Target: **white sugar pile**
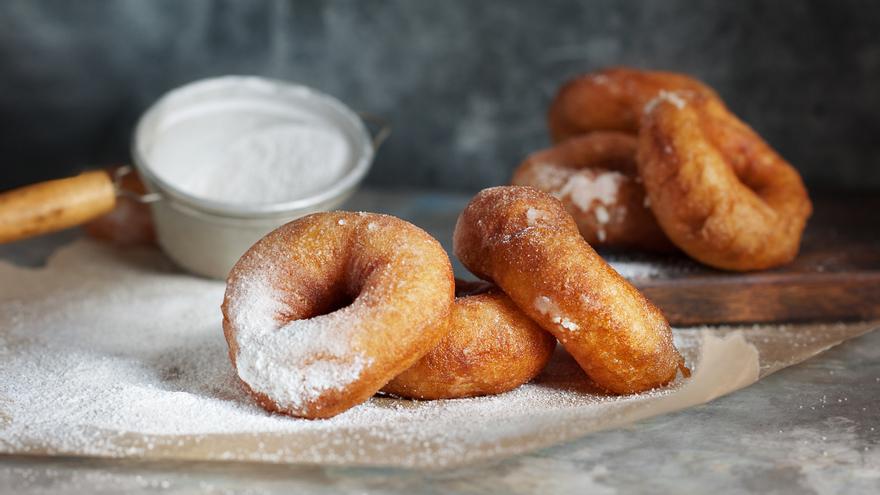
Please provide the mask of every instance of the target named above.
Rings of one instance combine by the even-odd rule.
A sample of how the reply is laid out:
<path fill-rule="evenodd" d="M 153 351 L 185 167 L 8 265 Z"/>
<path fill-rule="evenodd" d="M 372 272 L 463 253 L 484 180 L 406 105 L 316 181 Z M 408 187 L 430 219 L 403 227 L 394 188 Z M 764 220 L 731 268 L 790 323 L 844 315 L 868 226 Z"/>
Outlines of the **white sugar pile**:
<path fill-rule="evenodd" d="M 203 112 L 187 118 L 170 116 L 162 127 L 162 135 L 147 152 L 148 163 L 153 172 L 168 184 L 199 198 L 227 203 L 244 204 L 272 204 L 304 198 L 324 190 L 340 179 L 352 165 L 353 153 L 350 143 L 342 132 L 313 116 L 284 113 L 277 109 L 260 111 L 258 107 L 234 107 L 223 111 Z"/>

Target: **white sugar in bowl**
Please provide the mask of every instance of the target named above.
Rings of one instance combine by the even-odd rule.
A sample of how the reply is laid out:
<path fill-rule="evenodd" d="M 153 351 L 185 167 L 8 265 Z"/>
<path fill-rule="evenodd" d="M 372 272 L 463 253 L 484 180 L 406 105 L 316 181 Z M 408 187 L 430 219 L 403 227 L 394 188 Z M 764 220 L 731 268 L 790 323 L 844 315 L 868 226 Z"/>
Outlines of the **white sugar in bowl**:
<path fill-rule="evenodd" d="M 375 150 L 387 133 L 387 127 L 374 139 L 360 117 L 339 100 L 305 86 L 257 77 L 228 76 L 189 83 L 162 96 L 141 118 L 135 130 L 132 150 L 134 165 L 150 193 L 142 199 L 151 203 L 159 244 L 171 259 L 194 274 L 223 279 L 237 260 L 257 239 L 288 221 L 313 212 L 333 209 L 341 204 L 357 187 L 371 166 Z"/>

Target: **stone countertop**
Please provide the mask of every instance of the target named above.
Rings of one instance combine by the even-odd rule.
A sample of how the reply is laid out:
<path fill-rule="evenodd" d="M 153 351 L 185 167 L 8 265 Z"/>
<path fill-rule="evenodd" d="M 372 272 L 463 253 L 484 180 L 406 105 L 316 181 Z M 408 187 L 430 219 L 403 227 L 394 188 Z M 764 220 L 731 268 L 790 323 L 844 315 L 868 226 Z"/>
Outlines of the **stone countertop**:
<path fill-rule="evenodd" d="M 880 331 L 844 343 L 813 359 L 778 372 L 752 386 L 702 406 L 642 421 L 624 428 L 600 432 L 572 442 L 517 457 L 461 469 L 428 472 L 381 469 L 357 469 L 229 463 L 150 462 L 88 459 L 0 456 L 0 493 L 32 494 L 43 493 L 286 493 L 294 491 L 321 493 L 649 493 L 747 493 L 880 493 Z M 362 192 L 354 197 L 347 208 L 387 212 L 411 220 L 432 233 L 449 249 L 455 217 L 468 198 L 458 195 Z M 77 237 L 77 232 L 69 232 L 0 247 L 0 258 L 38 266 L 54 248 Z"/>

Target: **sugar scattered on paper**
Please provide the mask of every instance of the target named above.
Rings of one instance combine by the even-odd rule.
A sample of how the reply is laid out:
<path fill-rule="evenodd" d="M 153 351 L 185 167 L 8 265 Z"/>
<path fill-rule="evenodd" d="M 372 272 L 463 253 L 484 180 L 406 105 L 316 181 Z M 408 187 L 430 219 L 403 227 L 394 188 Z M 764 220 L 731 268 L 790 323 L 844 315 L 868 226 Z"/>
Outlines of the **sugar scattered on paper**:
<path fill-rule="evenodd" d="M 755 350 L 741 340 L 716 338 L 721 329 L 675 330 L 676 344 L 690 363 L 700 363 L 690 381 L 632 396 L 609 396 L 596 389 L 567 354 L 559 349 L 548 367 L 536 380 L 509 393 L 481 398 L 440 401 L 408 401 L 378 396 L 332 419 L 312 421 L 271 414 L 258 407 L 244 391 L 229 361 L 221 327 L 219 307 L 225 284 L 180 274 L 159 253 L 149 250 L 118 251 L 89 242 L 80 241 L 54 254 L 46 268 L 32 269 L 0 263 L 0 279 L 17 282 L 0 286 L 0 452 L 151 458 L 174 458 L 440 467 L 520 452 L 704 401 L 744 385 L 742 372 L 757 364 L 743 359 Z M 813 329 L 757 326 L 733 332 L 748 332 L 755 345 L 787 350 L 761 366 L 762 373 L 774 371 L 866 329 L 835 325 Z M 698 360 L 701 349 L 714 349 L 714 357 Z M 267 313 L 251 314 L 258 323 Z"/>
<path fill-rule="evenodd" d="M 238 278 L 230 290 L 233 303 L 229 309 L 230 317 L 237 331 L 238 350 L 236 365 L 239 375 L 253 390 L 264 394 L 281 407 L 298 409 L 330 390 L 339 390 L 356 381 L 371 360 L 350 348 L 354 306 L 350 306 L 331 313 L 280 325 L 276 316 L 286 313 L 280 295 L 270 282 L 268 272 L 272 270 L 272 265 L 265 265 L 265 271 Z"/>
<path fill-rule="evenodd" d="M 592 405 L 638 402 L 669 393 L 671 389 L 622 398 L 600 394 L 564 354 L 535 382 L 507 394 L 472 399 L 418 402 L 379 397 L 329 420 L 309 421 L 271 414 L 258 407 L 240 384 L 229 359 L 219 319 L 225 284 L 176 273 L 160 254 L 151 251 L 125 254 L 82 240 L 54 255 L 46 269 L 22 268 L 0 263 L 0 278 L 17 280 L 16 287 L 0 286 L 0 424 L 0 451 L 64 453 L 122 456 L 147 456 L 189 445 L 204 445 L 230 435 L 243 435 L 234 448 L 210 454 L 212 458 L 264 460 L 299 459 L 337 463 L 361 461 L 393 445 L 411 452 L 407 462 L 437 465 L 454 463 L 478 444 L 483 449 L 512 434 L 534 427 L 533 421 L 546 415 L 565 414 Z M 277 328 L 271 317 L 278 308 L 263 287 L 254 286 L 249 308 L 234 311 L 240 325 Z M 498 426 L 487 430 L 485 421 L 481 417 Z M 568 324 L 560 315 L 559 325 Z"/>

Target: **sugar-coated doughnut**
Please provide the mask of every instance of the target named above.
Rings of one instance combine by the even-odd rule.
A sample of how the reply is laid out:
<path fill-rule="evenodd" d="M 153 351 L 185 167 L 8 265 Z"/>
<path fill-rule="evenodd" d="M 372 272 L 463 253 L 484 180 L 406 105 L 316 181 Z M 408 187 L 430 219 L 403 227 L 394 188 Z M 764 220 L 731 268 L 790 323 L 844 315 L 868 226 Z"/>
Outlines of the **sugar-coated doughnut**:
<path fill-rule="evenodd" d="M 471 397 L 506 392 L 526 383 L 541 372 L 549 360 L 556 345 L 556 339 L 530 319 L 499 289 L 489 284 L 456 281 L 456 298 L 449 316 L 441 324 L 446 326 L 445 335 L 437 346 L 408 369 L 396 377 L 381 390 L 399 397 L 418 399 L 445 399 Z"/>
<path fill-rule="evenodd" d="M 636 160 L 637 140 L 633 135 L 611 131 L 599 131 L 571 138 L 550 148 L 532 153 L 514 172 L 510 184 L 536 187 L 559 199 L 574 219 L 585 240 L 593 246 L 661 251 L 671 251 L 675 248 L 660 228 L 651 211 L 637 172 Z"/>
<path fill-rule="evenodd" d="M 670 327 L 662 313 L 600 257 L 582 238 L 574 221 L 557 199 L 535 188 L 516 186 L 503 186 L 483 190 L 474 197 L 459 217 L 454 234 L 454 251 L 463 264 L 477 276 L 500 286 L 524 313 L 555 336 L 596 384 L 614 393 L 634 393 L 663 385 L 673 380 L 680 368 L 684 371 L 683 360 L 673 344 Z"/>
<path fill-rule="evenodd" d="M 708 265 L 721 269 L 743 271 L 771 268 L 791 261 L 797 255 L 802 233 L 813 208 L 799 173 L 751 129 L 728 110 L 720 99 L 691 93 L 663 93 L 645 107 L 639 140 L 638 167 L 655 216 L 668 237 L 690 256 Z"/>
<path fill-rule="evenodd" d="M 573 136 L 599 130 L 611 130 L 633 133 L 638 132 L 643 106 L 663 91 L 683 91 L 715 97 L 715 91 L 701 82 L 683 74 L 660 71 L 650 71 L 621 67 L 613 67 L 577 77 L 562 86 L 551 104 L 548 114 L 548 124 L 553 141 L 559 142 Z"/>
<path fill-rule="evenodd" d="M 446 329 L 442 322 L 450 311 L 454 295 L 454 282 L 450 260 L 440 244 L 424 231 L 403 220 L 381 214 L 334 212 L 311 214 L 274 230 L 250 248 L 231 270 L 222 307 L 224 332 L 229 346 L 229 356 L 242 382 L 260 405 L 269 410 L 306 418 L 328 418 L 366 400 L 393 378 L 411 366 L 439 342 Z"/>

